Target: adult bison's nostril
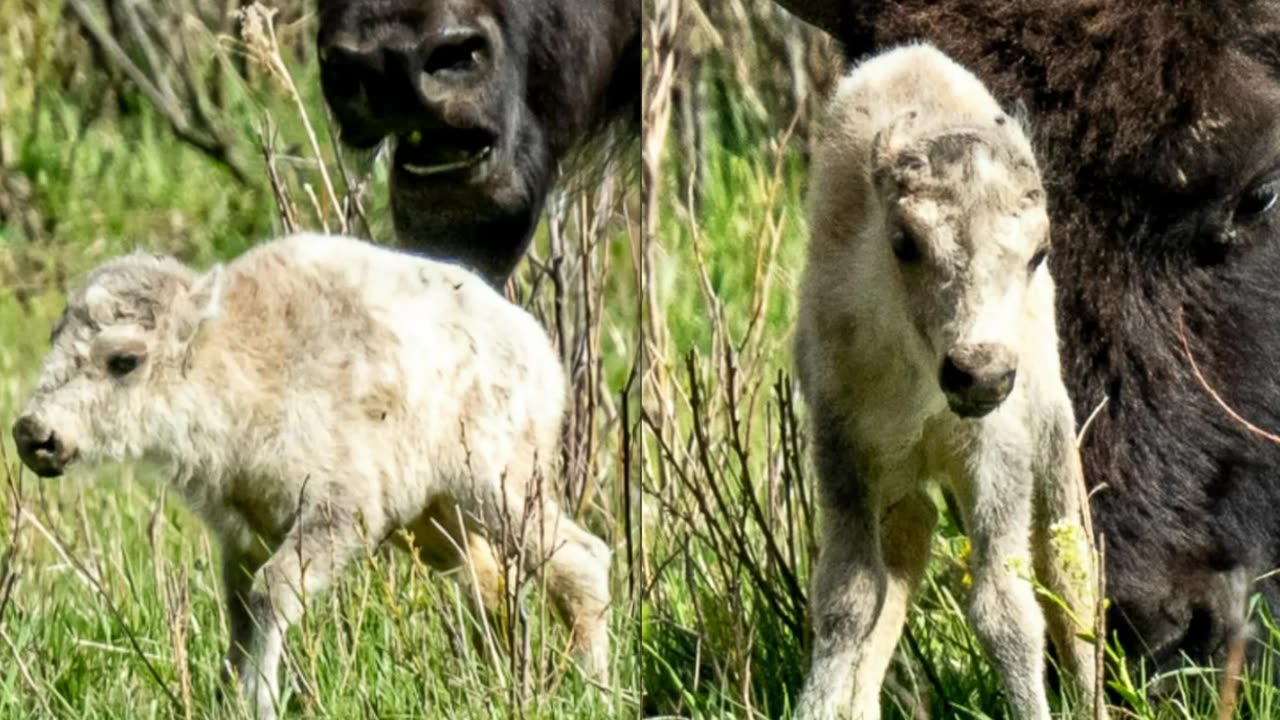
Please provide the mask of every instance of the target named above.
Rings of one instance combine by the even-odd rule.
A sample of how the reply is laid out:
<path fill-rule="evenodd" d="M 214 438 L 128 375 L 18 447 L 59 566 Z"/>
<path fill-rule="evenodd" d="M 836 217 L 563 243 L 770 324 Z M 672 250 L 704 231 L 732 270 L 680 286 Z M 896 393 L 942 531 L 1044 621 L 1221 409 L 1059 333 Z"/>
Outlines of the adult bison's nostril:
<path fill-rule="evenodd" d="M 383 61 L 381 51 L 364 51 L 340 45 L 335 45 L 323 49 L 321 56 L 321 64 L 324 89 L 332 100 L 345 100 L 357 97 L 366 81 L 371 78 L 381 75 L 383 71 Z"/>
<path fill-rule="evenodd" d="M 42 477 L 55 477 L 61 475 L 70 455 L 64 444 L 55 431 L 48 427 L 32 416 L 24 415 L 18 419 L 11 431 L 21 459 L 26 466 Z"/>
<path fill-rule="evenodd" d="M 321 51 L 321 85 L 326 99 L 338 119 L 343 141 L 350 146 L 367 149 L 374 147 L 383 140 L 386 131 L 374 116 L 376 109 L 370 105 L 370 96 L 386 93 L 386 59 L 381 48 L 365 48 L 344 44 L 345 41 L 326 44 Z"/>
<path fill-rule="evenodd" d="M 483 74 L 491 62 L 492 45 L 487 35 L 479 29 L 458 26 L 446 27 L 426 40 L 423 45 L 424 59 L 422 71 L 434 79 L 449 82 L 462 83 L 472 81 Z"/>

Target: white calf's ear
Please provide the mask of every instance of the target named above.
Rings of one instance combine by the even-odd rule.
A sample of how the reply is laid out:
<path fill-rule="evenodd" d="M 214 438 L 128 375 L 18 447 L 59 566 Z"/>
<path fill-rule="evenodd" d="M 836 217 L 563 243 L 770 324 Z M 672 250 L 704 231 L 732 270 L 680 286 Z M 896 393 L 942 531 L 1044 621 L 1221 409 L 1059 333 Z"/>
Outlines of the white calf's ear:
<path fill-rule="evenodd" d="M 92 285 L 85 289 L 83 299 L 84 305 L 92 322 L 99 326 L 108 325 L 114 320 L 115 299 L 109 290 L 100 285 Z"/>
<path fill-rule="evenodd" d="M 911 141 L 911 131 L 917 124 L 917 112 L 913 111 L 894 119 L 873 137 L 871 151 L 872 171 L 879 177 L 895 177 L 900 180 L 927 172 L 929 161 L 927 156 L 920 152 L 904 152 Z"/>
<path fill-rule="evenodd" d="M 218 263 L 194 282 L 189 292 L 189 296 L 204 315 L 204 320 L 218 315 L 226 282 L 224 266 Z"/>
<path fill-rule="evenodd" d="M 226 282 L 224 266 L 218 264 L 196 279 L 178 304 L 177 311 L 179 315 L 176 325 L 179 342 L 185 343 L 191 340 L 203 324 L 219 314 Z"/>

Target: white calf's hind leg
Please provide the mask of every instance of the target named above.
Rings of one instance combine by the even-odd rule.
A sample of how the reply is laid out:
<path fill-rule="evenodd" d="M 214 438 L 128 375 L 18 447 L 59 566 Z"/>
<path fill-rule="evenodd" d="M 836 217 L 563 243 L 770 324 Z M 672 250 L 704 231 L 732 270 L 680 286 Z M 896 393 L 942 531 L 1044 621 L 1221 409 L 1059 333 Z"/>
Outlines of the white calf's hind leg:
<path fill-rule="evenodd" d="M 1029 547 L 1031 512 L 1030 465 L 1010 458 L 986 458 L 956 490 L 964 514 L 973 550 L 970 562 L 973 583 L 967 615 L 976 635 L 1003 679 L 1014 718 L 1018 720 L 1049 720 L 1050 716 L 1044 684 L 1044 642 L 1045 624 L 1031 581 L 1032 568 Z"/>
<path fill-rule="evenodd" d="M 550 556 L 547 560 L 545 570 L 547 590 L 558 612 L 572 634 L 572 650 L 589 675 L 601 683 L 608 683 L 608 653 L 609 643 L 607 615 L 610 600 L 609 581 L 610 551 L 602 540 L 583 529 L 562 513 L 554 503 L 547 503 L 543 508 L 543 521 L 555 528 L 547 539 L 550 543 Z"/>
<path fill-rule="evenodd" d="M 608 683 L 608 652 L 607 611 L 609 604 L 609 550 L 601 540 L 583 529 L 562 513 L 554 502 L 533 495 L 529 497 L 509 490 L 510 484 L 501 478 L 486 483 L 477 479 L 473 492 L 458 501 L 469 522 L 476 522 L 491 541 L 505 545 L 509 551 L 521 550 L 526 553 L 524 567 L 541 569 L 545 574 L 548 592 L 557 611 L 571 630 L 573 650 L 585 672 L 598 682 Z"/>
<path fill-rule="evenodd" d="M 494 550 L 484 535 L 467 527 L 461 511 L 450 499 L 440 499 L 411 528 L 413 536 L 413 549 L 424 563 L 457 582 L 463 587 L 466 601 L 477 616 L 484 614 L 492 627 L 497 627 L 501 609 L 504 580 L 501 567 Z"/>
<path fill-rule="evenodd" d="M 938 511 L 925 493 L 913 493 L 889 508 L 881 521 L 881 546 L 887 571 L 887 583 L 883 605 L 867 643 L 865 654 L 854 679 L 854 710 L 864 718 L 879 717 L 881 688 L 902 632 L 913 594 L 927 567 L 932 536 Z"/>

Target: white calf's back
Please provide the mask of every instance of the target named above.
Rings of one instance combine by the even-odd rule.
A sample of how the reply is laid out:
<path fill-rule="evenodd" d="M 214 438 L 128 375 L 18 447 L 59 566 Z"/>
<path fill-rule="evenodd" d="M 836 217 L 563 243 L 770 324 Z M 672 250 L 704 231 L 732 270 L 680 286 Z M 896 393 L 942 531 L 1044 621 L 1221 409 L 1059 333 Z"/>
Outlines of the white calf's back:
<path fill-rule="evenodd" d="M 295 256 L 299 271 L 312 270 L 318 276 L 356 293 L 373 321 L 383 325 L 394 337 L 405 372 L 404 400 L 411 410 L 425 420 L 441 415 L 442 408 L 466 408 L 506 417 L 515 423 L 526 418 L 542 431 L 537 437 L 539 449 L 555 442 L 559 420 L 563 410 L 565 383 L 558 357 L 542 325 L 526 311 L 506 299 L 476 275 L 454 264 L 408 255 L 361 241 L 341 237 L 301 234 L 281 241 L 280 252 Z M 438 431 L 449 437 L 458 429 L 441 427 Z"/>
<path fill-rule="evenodd" d="M 184 383 L 174 390 L 174 404 L 216 432 L 193 433 L 184 425 L 176 435 L 212 444 L 176 461 L 199 469 L 204 481 L 191 487 L 197 505 L 204 505 L 209 494 L 242 494 L 222 483 L 252 483 L 260 493 L 273 486 L 282 499 L 301 492 L 304 478 L 330 474 L 332 467 L 350 467 L 351 486 L 337 491 L 372 504 L 394 524 L 417 512 L 434 496 L 459 492 L 478 475 L 508 474 L 516 488 L 528 482 L 536 464 L 544 465 L 554 458 L 566 390 L 559 360 L 541 324 L 472 274 L 451 264 L 403 254 L 351 238 L 298 234 L 254 248 L 228 265 L 220 312 L 205 328 Z"/>

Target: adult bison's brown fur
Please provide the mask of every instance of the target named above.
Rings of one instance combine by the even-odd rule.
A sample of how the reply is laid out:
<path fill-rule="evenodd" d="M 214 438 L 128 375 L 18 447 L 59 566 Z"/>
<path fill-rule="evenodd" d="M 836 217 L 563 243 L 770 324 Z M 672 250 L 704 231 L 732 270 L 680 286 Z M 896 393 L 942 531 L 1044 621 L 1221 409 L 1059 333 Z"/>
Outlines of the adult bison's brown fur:
<path fill-rule="evenodd" d="M 320 20 L 318 38 L 322 87 L 347 145 L 370 149 L 391 138 L 394 144 L 391 201 L 397 236 L 407 248 L 470 265 L 496 283 L 505 280 L 525 251 L 560 165 L 578 148 L 615 122 L 638 128 L 640 87 L 641 0 L 319 0 Z"/>
<path fill-rule="evenodd" d="M 1046 3 L 1035 0 L 904 1 L 855 3 L 832 0 L 783 0 L 781 4 L 838 35 L 851 58 L 917 37 L 929 40 L 980 75 L 1003 103 L 1026 102 L 1050 196 L 1064 375 L 1080 420 L 1109 398 L 1083 444 L 1085 469 L 1095 490 L 1095 527 L 1106 538 L 1108 591 L 1114 602 L 1110 620 L 1132 652 L 1142 650 L 1162 665 L 1177 660 L 1180 650 L 1198 659 L 1213 658 L 1239 629 L 1247 591 L 1255 588 L 1280 608 L 1280 585 L 1272 578 L 1253 585 L 1252 579 L 1280 565 L 1280 447 L 1248 431 L 1224 411 L 1198 382 L 1178 337 L 1183 317 L 1190 348 L 1208 381 L 1242 415 L 1262 427 L 1280 428 L 1280 52 L 1280 2 L 1123 2 Z"/>

